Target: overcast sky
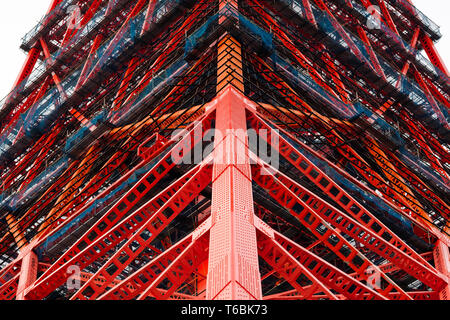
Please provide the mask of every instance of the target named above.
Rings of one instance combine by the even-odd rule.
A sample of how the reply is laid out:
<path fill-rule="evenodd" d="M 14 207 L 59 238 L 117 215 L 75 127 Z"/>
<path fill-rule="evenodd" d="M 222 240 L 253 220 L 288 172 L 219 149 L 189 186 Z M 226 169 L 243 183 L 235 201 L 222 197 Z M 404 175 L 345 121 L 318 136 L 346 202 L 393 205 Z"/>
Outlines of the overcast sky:
<path fill-rule="evenodd" d="M 25 54 L 19 48 L 21 39 L 27 32 L 33 28 L 40 19 L 46 12 L 51 1 L 49 0 L 18 0 L 8 1 L 2 0 L 0 6 L 0 38 L 1 42 L 0 61 L 0 100 L 12 89 L 12 86 L 21 68 L 25 59 Z M 441 26 L 443 37 L 438 44 L 438 48 L 441 55 L 450 69 L 450 19 L 448 14 L 450 11 L 450 0 L 413 0 L 414 4 L 424 13 L 436 23 Z"/>

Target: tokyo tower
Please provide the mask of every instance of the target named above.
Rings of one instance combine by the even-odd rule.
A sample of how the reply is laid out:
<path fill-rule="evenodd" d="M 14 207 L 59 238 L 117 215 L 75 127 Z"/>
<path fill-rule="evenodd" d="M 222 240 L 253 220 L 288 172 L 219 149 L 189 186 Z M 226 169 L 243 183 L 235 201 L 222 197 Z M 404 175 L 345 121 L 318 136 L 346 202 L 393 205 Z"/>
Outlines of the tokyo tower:
<path fill-rule="evenodd" d="M 434 45 L 441 37 L 440 28 L 408 0 L 52 0 L 45 16 L 21 41 L 21 49 L 28 54 L 12 90 L 0 104 L 0 300 L 439 300 L 450 300 L 450 89 L 449 72 Z"/>

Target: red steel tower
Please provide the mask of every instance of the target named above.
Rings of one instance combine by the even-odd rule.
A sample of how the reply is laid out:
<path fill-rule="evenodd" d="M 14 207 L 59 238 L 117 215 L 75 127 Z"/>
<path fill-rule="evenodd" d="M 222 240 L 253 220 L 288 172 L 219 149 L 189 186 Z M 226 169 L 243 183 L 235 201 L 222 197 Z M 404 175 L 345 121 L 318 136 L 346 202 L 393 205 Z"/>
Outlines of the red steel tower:
<path fill-rule="evenodd" d="M 449 73 L 433 44 L 441 37 L 439 28 L 407 0 L 55 0 L 40 23 L 23 38 L 21 47 L 28 55 L 13 89 L 0 105 L 0 299 L 83 299 L 288 300 L 303 299 L 450 300 L 449 207 L 450 183 L 450 90 Z"/>

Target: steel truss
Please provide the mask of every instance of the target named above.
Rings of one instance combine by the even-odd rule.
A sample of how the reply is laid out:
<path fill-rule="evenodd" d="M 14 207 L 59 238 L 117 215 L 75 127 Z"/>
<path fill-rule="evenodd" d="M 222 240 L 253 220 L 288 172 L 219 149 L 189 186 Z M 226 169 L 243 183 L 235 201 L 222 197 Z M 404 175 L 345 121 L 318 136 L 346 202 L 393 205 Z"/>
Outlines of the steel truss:
<path fill-rule="evenodd" d="M 12 90 L 0 106 L 0 298 L 5 300 L 54 299 L 91 300 L 163 299 L 184 300 L 306 300 L 446 300 L 450 298 L 449 208 L 450 172 L 449 137 L 450 75 L 434 44 L 441 36 L 438 27 L 407 0 L 238 0 L 53 0 L 45 17 L 22 40 L 21 48 L 29 54 Z M 374 4 L 380 9 L 377 28 L 367 22 Z M 68 7 L 78 5 L 80 18 L 69 14 Z"/>

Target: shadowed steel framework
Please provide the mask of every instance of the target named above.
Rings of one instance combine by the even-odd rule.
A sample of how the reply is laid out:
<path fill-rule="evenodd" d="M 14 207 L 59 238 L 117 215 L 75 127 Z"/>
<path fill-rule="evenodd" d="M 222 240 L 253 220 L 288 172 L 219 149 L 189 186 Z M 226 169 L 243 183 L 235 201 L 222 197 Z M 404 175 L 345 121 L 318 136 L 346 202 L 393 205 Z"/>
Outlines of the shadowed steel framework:
<path fill-rule="evenodd" d="M 438 26 L 407 0 L 52 0 L 46 16 L 22 39 L 21 47 L 28 55 L 11 92 L 0 103 L 0 300 L 58 299 L 301 300 L 450 300 L 449 207 L 450 183 L 450 91 L 449 72 L 434 46 L 441 36 Z"/>

